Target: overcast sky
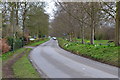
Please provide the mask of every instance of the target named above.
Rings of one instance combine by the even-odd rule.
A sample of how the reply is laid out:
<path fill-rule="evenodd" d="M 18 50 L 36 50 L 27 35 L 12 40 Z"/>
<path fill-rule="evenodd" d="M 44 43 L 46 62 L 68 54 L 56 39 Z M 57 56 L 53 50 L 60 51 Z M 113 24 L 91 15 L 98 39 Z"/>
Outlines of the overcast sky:
<path fill-rule="evenodd" d="M 46 5 L 45 9 L 47 14 L 49 14 L 50 18 L 50 19 L 54 19 L 54 11 L 58 10 L 57 9 L 55 6 L 55 4 L 54 0 L 46 0 L 45 3 L 46 1 Z"/>

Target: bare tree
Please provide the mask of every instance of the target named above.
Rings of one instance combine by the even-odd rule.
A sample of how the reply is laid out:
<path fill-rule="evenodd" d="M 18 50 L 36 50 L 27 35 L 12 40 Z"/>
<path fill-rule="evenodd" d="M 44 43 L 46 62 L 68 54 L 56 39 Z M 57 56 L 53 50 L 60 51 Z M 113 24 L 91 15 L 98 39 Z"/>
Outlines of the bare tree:
<path fill-rule="evenodd" d="M 116 33 L 115 38 L 115 42 L 116 46 L 119 46 L 120 44 L 120 0 L 118 3 L 117 1 L 116 8 L 117 6 L 116 13 L 116 22 L 115 35 Z"/>

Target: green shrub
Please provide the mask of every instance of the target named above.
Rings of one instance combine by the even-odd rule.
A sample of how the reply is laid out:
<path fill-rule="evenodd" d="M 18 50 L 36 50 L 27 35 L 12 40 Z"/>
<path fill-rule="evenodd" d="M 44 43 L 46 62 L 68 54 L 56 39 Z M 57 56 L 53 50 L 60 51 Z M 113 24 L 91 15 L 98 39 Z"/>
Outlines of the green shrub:
<path fill-rule="evenodd" d="M 22 47 L 23 43 L 22 39 L 18 38 L 8 37 L 7 40 L 8 43 L 11 47 L 11 51 L 15 50 Z"/>

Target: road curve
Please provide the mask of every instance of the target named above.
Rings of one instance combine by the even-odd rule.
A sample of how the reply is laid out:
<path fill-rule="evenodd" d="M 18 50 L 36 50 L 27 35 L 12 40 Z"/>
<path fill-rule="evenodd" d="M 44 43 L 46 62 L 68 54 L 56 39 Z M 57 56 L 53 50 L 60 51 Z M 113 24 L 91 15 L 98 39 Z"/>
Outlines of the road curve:
<path fill-rule="evenodd" d="M 115 67 L 105 64 L 95 61 L 79 56 L 73 54 L 60 48 L 58 45 L 58 41 L 52 40 L 52 39 L 40 45 L 32 50 L 29 56 L 31 61 L 33 64 L 37 69 L 37 71 L 41 72 L 39 73 L 41 74 L 42 72 L 42 76 L 45 78 L 118 78 L 118 69 L 119 68 Z"/>

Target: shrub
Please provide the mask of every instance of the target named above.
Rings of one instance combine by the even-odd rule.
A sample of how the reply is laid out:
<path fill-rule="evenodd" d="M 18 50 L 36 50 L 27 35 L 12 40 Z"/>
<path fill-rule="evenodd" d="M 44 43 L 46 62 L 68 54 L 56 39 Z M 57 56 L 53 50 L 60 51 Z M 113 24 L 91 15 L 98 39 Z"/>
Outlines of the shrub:
<path fill-rule="evenodd" d="M 8 43 L 11 47 L 11 51 L 15 50 L 22 47 L 23 46 L 23 42 L 22 39 L 18 38 L 9 37 L 7 38 L 8 42 Z"/>
<path fill-rule="evenodd" d="M 1 49 L 2 53 L 6 53 L 7 52 L 10 50 L 10 46 L 8 44 L 6 39 L 0 39 L 0 51 Z"/>

